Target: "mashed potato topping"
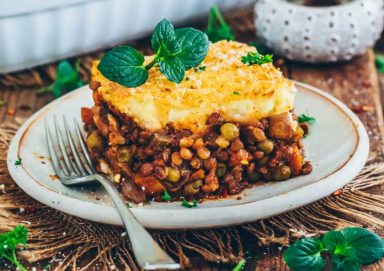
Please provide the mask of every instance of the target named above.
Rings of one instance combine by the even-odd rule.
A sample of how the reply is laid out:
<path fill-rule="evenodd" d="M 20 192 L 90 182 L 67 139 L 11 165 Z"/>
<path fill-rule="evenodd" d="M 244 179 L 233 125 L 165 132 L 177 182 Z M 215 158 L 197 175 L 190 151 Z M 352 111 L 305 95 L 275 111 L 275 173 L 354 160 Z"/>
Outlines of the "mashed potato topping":
<path fill-rule="evenodd" d="M 219 112 L 225 120 L 243 124 L 251 123 L 259 119 L 283 113 L 293 109 L 295 89 L 292 82 L 283 77 L 282 73 L 270 63 L 259 65 L 249 65 L 241 63 L 241 57 L 256 49 L 243 43 L 228 41 L 221 41 L 211 45 L 207 56 L 197 69 L 191 69 L 187 71 L 184 80 L 179 84 L 170 81 L 156 68 L 149 70 L 149 79 L 142 85 L 135 88 L 128 88 L 105 78 L 97 68 L 98 61 L 93 62 L 92 75 L 92 80 L 98 81 L 101 85 L 97 90 L 104 102 L 116 112 L 125 116 L 130 117 L 141 127 L 152 131 L 159 130 L 171 122 L 176 129 L 187 129 L 197 133 L 205 130 L 207 117 L 214 112 Z M 146 62 L 150 61 L 152 57 L 147 57 Z"/>

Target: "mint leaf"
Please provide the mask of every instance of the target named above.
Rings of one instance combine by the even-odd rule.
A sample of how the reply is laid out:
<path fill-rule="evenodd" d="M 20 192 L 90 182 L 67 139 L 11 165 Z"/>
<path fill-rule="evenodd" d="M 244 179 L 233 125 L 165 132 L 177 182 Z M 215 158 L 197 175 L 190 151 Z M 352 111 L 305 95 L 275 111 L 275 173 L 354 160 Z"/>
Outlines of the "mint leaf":
<path fill-rule="evenodd" d="M 313 124 L 311 123 L 315 122 L 316 119 L 313 117 L 309 116 L 305 114 L 302 114 L 298 116 L 298 122 L 301 123 L 306 123 Z"/>
<path fill-rule="evenodd" d="M 287 249 L 284 253 L 284 259 L 287 264 L 292 270 L 297 271 L 305 271 L 309 270 L 314 271 L 321 271 L 325 266 L 325 260 L 321 257 L 321 253 L 323 250 L 323 245 L 320 239 L 312 238 L 305 238 L 297 241 Z"/>
<path fill-rule="evenodd" d="M 143 66 L 144 62 L 144 58 L 142 54 L 135 49 L 129 46 L 121 46 L 114 48 L 106 53 L 99 63 L 98 68 L 102 74 L 110 80 L 118 83 L 124 86 L 129 87 L 136 87 L 142 84 L 146 81 L 148 77 L 148 73 L 147 69 Z"/>
<path fill-rule="evenodd" d="M 200 31 L 192 28 L 182 28 L 175 30 L 176 41 L 180 50 L 174 55 L 181 60 L 184 65 L 186 70 L 187 70 L 198 65 L 203 61 L 207 54 L 209 49 L 209 41 L 207 35 Z"/>
<path fill-rule="evenodd" d="M 205 32 L 208 36 L 210 41 L 215 42 L 222 40 L 235 40 L 235 38 L 230 27 L 225 21 L 220 12 L 217 6 L 213 6 L 210 10 L 208 20 L 208 24 L 206 30 L 205 28 Z"/>
<path fill-rule="evenodd" d="M 344 238 L 343 246 L 338 246 L 332 253 L 339 256 L 344 256 L 346 260 L 355 260 L 359 263 L 363 265 L 370 264 L 379 260 L 384 257 L 384 241 L 380 237 L 368 230 L 363 228 L 346 228 L 340 231 Z"/>
<path fill-rule="evenodd" d="M 164 18 L 156 27 L 151 39 L 151 46 L 156 53 L 151 62 L 144 65 L 144 56 L 132 47 L 126 46 L 117 47 L 106 53 L 99 63 L 98 68 L 103 75 L 110 80 L 118 83 L 127 87 L 136 87 L 144 83 L 148 77 L 148 70 L 155 66 L 159 66 L 161 72 L 172 82 L 180 83 L 184 77 L 185 71 L 200 64 L 208 53 L 209 43 L 207 36 L 201 31 L 191 28 L 183 28 L 174 30 L 173 25 Z"/>
<path fill-rule="evenodd" d="M 174 45 L 175 41 L 175 33 L 173 25 L 168 21 L 168 20 L 164 19 L 163 20 L 159 22 L 156 26 L 154 30 L 154 32 L 151 38 L 151 45 L 152 49 L 156 52 L 159 52 L 159 49 L 163 48 L 167 49 L 176 49 L 171 47 L 175 46 Z"/>
<path fill-rule="evenodd" d="M 47 87 L 42 88 L 37 91 L 38 95 L 46 93 L 53 93 L 56 99 L 57 98 L 67 93 L 84 85 L 84 82 L 80 80 L 79 69 L 79 63 L 76 64 L 75 69 L 70 63 L 70 62 L 65 60 L 60 62 L 57 67 L 56 72 L 56 78 L 53 84 Z"/>
<path fill-rule="evenodd" d="M 183 80 L 185 73 L 185 69 L 183 64 L 179 58 L 172 56 L 165 58 L 159 60 L 159 64 L 160 70 L 167 78 L 169 80 L 174 82 L 179 83 Z"/>
<path fill-rule="evenodd" d="M 344 246 L 344 242 L 345 242 L 343 234 L 339 231 L 338 231 L 330 230 L 332 231 L 328 231 L 322 238 L 322 241 L 324 246 L 327 250 L 329 252 L 334 253 L 334 252 L 339 250 Z"/>
<path fill-rule="evenodd" d="M 242 63 L 250 65 L 254 65 L 255 64 L 259 65 L 271 62 L 273 61 L 273 55 L 271 54 L 263 55 L 257 52 L 247 52 L 249 53 L 245 56 L 242 56 L 241 59 Z"/>
<path fill-rule="evenodd" d="M 332 255 L 332 262 L 333 270 L 336 271 L 359 271 L 361 266 L 357 261 L 350 259 L 348 259 L 334 255 Z"/>

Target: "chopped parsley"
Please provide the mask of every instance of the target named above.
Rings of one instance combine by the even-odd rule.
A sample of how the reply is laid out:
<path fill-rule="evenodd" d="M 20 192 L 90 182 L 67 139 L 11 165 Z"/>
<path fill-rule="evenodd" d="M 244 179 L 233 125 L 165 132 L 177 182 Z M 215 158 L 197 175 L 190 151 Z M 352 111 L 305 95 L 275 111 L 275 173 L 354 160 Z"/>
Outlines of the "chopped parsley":
<path fill-rule="evenodd" d="M 263 55 L 257 52 L 247 52 L 249 53 L 245 56 L 242 56 L 241 59 L 242 63 L 250 65 L 254 65 L 255 64 L 259 65 L 271 62 L 273 62 L 273 56 L 274 55 L 270 54 Z"/>
<path fill-rule="evenodd" d="M 240 96 L 240 92 L 236 91 L 235 91 L 231 94 L 235 95 Z"/>
<path fill-rule="evenodd" d="M 134 206 L 132 202 L 127 202 L 126 204 L 128 208 L 133 208 L 133 206 Z"/>
<path fill-rule="evenodd" d="M 172 198 L 170 194 L 169 194 L 167 190 L 166 189 L 161 197 L 162 200 L 165 201 L 170 201 Z"/>
<path fill-rule="evenodd" d="M 316 119 L 313 117 L 309 116 L 305 114 L 302 114 L 298 116 L 298 122 L 301 123 L 306 123 L 313 124 L 311 123 L 315 122 Z"/>
<path fill-rule="evenodd" d="M 20 158 L 16 160 L 14 164 L 17 166 L 21 165 L 22 163 L 22 159 Z"/>
<path fill-rule="evenodd" d="M 231 270 L 233 271 L 241 271 L 245 265 L 246 261 L 247 260 L 243 259 L 241 260 L 240 260 L 236 266 Z"/>
<path fill-rule="evenodd" d="M 187 200 L 183 199 L 181 203 L 181 207 L 182 206 L 186 208 L 192 208 L 197 207 L 198 201 L 194 199 L 192 202 L 188 202 Z"/>
<path fill-rule="evenodd" d="M 206 66 L 198 66 L 200 67 L 195 67 L 194 70 L 196 72 L 201 71 L 205 71 L 206 70 Z"/>
<path fill-rule="evenodd" d="M 47 263 L 44 267 L 43 265 L 43 270 L 50 270 L 52 268 L 50 263 Z"/>
<path fill-rule="evenodd" d="M 24 246 L 26 245 L 28 232 L 25 226 L 18 225 L 11 231 L 0 234 L 0 257 L 7 260 L 16 266 L 19 270 L 24 271 L 28 271 L 18 260 L 16 257 L 16 249 L 18 245 Z"/>
<path fill-rule="evenodd" d="M 186 77 L 185 80 L 188 81 L 191 79 L 188 77 Z"/>
<path fill-rule="evenodd" d="M 0 107 L 4 106 L 5 104 L 6 103 L 2 100 L 0 100 Z"/>

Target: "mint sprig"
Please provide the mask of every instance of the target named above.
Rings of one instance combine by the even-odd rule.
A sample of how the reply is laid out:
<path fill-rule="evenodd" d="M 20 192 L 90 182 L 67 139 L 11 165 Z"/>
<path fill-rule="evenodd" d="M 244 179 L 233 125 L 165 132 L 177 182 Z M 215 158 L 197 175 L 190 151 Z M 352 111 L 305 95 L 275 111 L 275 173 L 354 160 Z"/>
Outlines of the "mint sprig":
<path fill-rule="evenodd" d="M 110 80 L 118 83 L 127 87 L 136 87 L 145 83 L 148 78 L 148 70 L 154 67 L 158 66 L 161 72 L 165 75 L 168 80 L 178 83 L 182 81 L 185 75 L 185 71 L 200 64 L 208 53 L 209 45 L 208 37 L 201 31 L 191 28 L 181 28 L 175 30 L 172 24 L 168 20 L 164 19 L 157 24 L 151 39 L 151 46 L 155 53 L 150 63 L 144 66 L 144 56 L 135 49 L 129 46 L 119 46 L 107 52 L 99 63 L 98 68 L 103 75 Z"/>
<path fill-rule="evenodd" d="M 56 78 L 53 84 L 46 87 L 42 88 L 37 91 L 37 94 L 40 95 L 47 93 L 51 93 L 57 98 L 67 93 L 84 85 L 84 82 L 80 78 L 79 70 L 80 68 L 79 63 L 77 63 L 74 68 L 69 61 L 65 60 L 59 63 L 57 67 L 56 74 Z"/>
<path fill-rule="evenodd" d="M 325 261 L 323 255 L 326 254 L 331 255 L 333 270 L 338 271 L 347 271 L 359 270 L 360 266 L 374 263 L 384 257 L 384 242 L 380 237 L 368 230 L 363 228 L 346 228 L 340 231 L 329 231 L 321 238 L 305 238 L 297 241 L 284 252 L 284 259 L 288 266 L 294 271 L 310 270 L 319 271 L 324 269 L 325 265 Z"/>
<path fill-rule="evenodd" d="M 18 245 L 26 246 L 28 232 L 25 226 L 18 225 L 11 231 L 0 234 L 0 258 L 3 258 L 9 261 L 16 266 L 21 270 L 24 271 L 28 271 L 18 260 L 16 256 L 16 249 Z"/>

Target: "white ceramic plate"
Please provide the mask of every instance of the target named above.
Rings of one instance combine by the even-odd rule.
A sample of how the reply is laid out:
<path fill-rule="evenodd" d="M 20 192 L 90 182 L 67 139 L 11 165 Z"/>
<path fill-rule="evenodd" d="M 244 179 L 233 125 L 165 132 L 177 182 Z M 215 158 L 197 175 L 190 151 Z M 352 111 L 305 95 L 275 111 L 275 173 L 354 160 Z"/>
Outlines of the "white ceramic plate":
<path fill-rule="evenodd" d="M 179 202 L 169 203 L 153 203 L 141 207 L 136 206 L 131 209 L 140 222 L 148 228 L 169 229 L 216 227 L 250 222 L 294 209 L 325 197 L 346 184 L 354 178 L 363 167 L 368 157 L 369 143 L 366 131 L 359 119 L 342 103 L 326 93 L 307 85 L 296 83 L 298 90 L 296 101 L 296 114 L 306 113 L 317 118 L 311 133 L 305 140 L 307 159 L 311 161 L 314 168 L 310 175 L 297 177 L 283 182 L 264 183 L 242 192 L 240 201 L 235 197 L 222 200 L 207 200 L 196 208 L 189 209 L 181 207 Z M 16 183 L 28 194 L 42 203 L 66 213 L 94 221 L 111 224 L 122 225 L 121 219 L 101 187 L 85 188 L 68 188 L 50 176 L 55 175 L 47 154 L 44 131 L 44 119 L 57 115 L 80 118 L 80 107 L 92 105 L 91 91 L 85 86 L 51 103 L 33 115 L 19 130 L 11 143 L 8 155 L 8 168 Z M 14 166 L 17 158 L 22 158 L 22 166 Z"/>

